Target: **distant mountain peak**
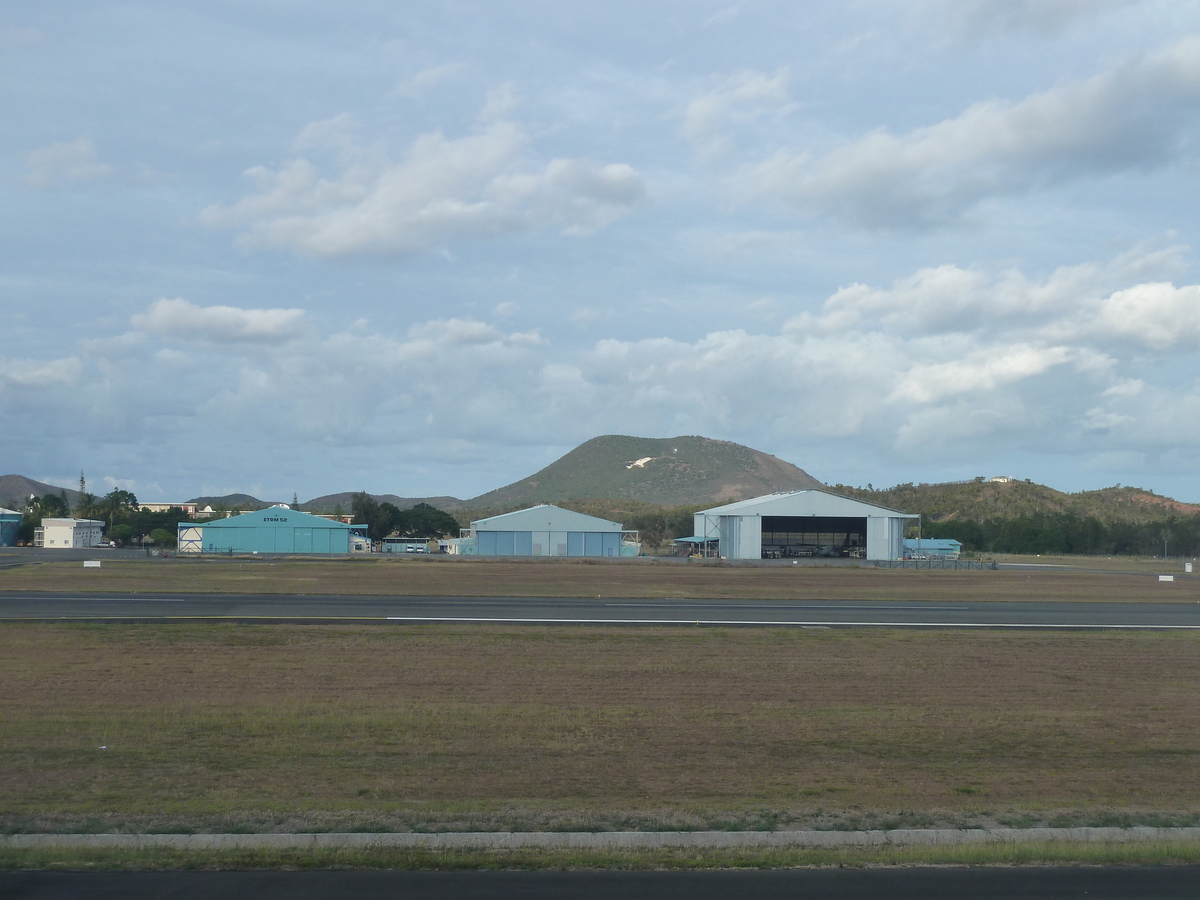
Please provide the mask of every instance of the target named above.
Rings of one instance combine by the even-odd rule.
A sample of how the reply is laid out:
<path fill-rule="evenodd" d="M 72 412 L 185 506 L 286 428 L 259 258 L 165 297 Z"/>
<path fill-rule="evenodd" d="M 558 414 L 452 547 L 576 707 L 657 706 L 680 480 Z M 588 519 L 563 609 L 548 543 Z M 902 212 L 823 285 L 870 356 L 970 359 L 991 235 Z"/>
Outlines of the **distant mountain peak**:
<path fill-rule="evenodd" d="M 24 509 L 31 495 L 37 496 L 65 494 L 69 505 L 74 506 L 80 496 L 77 490 L 52 485 L 20 475 L 11 474 L 0 476 L 0 506 L 14 504 L 13 508 Z"/>
<path fill-rule="evenodd" d="M 589 440 L 531 476 L 468 501 L 468 507 L 497 507 L 536 502 L 559 502 L 572 499 L 636 499 L 670 506 L 724 500 L 738 500 L 773 492 L 824 486 L 803 470 L 772 455 L 736 443 L 694 435 L 665 438 L 647 438 L 624 435 L 604 435 Z"/>

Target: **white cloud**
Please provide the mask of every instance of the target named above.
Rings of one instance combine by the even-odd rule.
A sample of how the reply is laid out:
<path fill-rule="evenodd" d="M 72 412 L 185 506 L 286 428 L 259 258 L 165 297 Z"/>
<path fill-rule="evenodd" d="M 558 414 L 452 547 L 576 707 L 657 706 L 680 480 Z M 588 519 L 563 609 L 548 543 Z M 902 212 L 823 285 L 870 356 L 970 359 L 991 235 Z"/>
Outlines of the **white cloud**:
<path fill-rule="evenodd" d="M 728 149 L 729 139 L 724 131 L 732 124 L 742 123 L 756 118 L 768 111 L 785 111 L 794 107 L 787 88 L 787 69 L 779 69 L 773 75 L 751 70 L 744 70 L 718 80 L 708 91 L 692 100 L 683 112 L 682 134 L 711 154 Z"/>
<path fill-rule="evenodd" d="M 78 357 L 73 356 L 47 361 L 23 359 L 8 359 L 0 358 L 0 387 L 7 386 L 30 389 L 45 390 L 73 386 L 79 383 L 84 371 L 82 362 Z"/>
<path fill-rule="evenodd" d="M 1114 293 L 1099 303 L 1096 317 L 1089 319 L 1091 329 L 1097 333 L 1130 339 L 1148 348 L 1161 351 L 1184 345 L 1188 349 L 1200 349 L 1200 286 L 1191 285 L 1180 288 L 1168 283 L 1151 283 L 1138 285 Z"/>
<path fill-rule="evenodd" d="M 73 141 L 53 144 L 48 147 L 30 152 L 27 156 L 28 169 L 24 179 L 25 183 L 36 188 L 48 188 L 57 186 L 65 181 L 83 183 L 110 176 L 113 171 L 110 165 L 97 162 L 95 145 L 89 138 L 80 138 Z"/>
<path fill-rule="evenodd" d="M 802 313 L 785 324 L 785 332 L 797 334 L 834 334 L 857 330 L 874 330 L 903 336 L 1007 334 L 1021 341 L 1039 341 L 1076 346 L 1087 344 L 1117 353 L 1119 344 L 1131 343 L 1156 352 L 1190 352 L 1200 346 L 1200 287 L 1148 282 L 1117 288 L 1138 273 L 1174 270 L 1174 253 L 1150 251 L 1140 255 L 1122 255 L 1106 266 L 1087 264 L 1058 268 L 1042 281 L 1033 281 L 1015 269 L 991 273 L 949 265 L 922 269 L 885 289 L 856 284 L 837 290 L 816 313 Z"/>
<path fill-rule="evenodd" d="M 396 91 L 399 95 L 407 97 L 418 97 L 449 80 L 463 70 L 464 64 L 455 62 L 443 64 L 427 68 L 420 71 L 398 87 Z"/>
<path fill-rule="evenodd" d="M 1146 382 L 1140 379 L 1121 379 L 1103 392 L 1103 396 L 1108 397 L 1133 397 L 1139 395 L 1146 387 Z"/>
<path fill-rule="evenodd" d="M 294 439 L 333 444 L 383 444 L 414 440 L 418 434 L 452 437 L 479 436 L 494 428 L 499 435 L 519 432 L 525 429 L 528 401 L 515 386 L 536 381 L 539 349 L 546 343 L 534 333 L 506 333 L 483 321 L 454 319 L 415 323 L 402 338 L 379 333 L 365 336 L 343 330 L 324 337 L 313 336 L 254 357 L 232 350 L 221 366 L 226 375 L 222 385 L 198 405 L 198 414 L 232 426 L 290 435 Z M 425 423 L 432 414 L 434 427 Z"/>
<path fill-rule="evenodd" d="M 600 336 L 586 349 L 548 341 L 539 334 L 466 317 L 421 321 L 393 334 L 351 317 L 327 334 L 307 325 L 301 310 L 247 310 L 162 299 L 134 319 L 134 334 L 80 343 L 80 356 L 47 362 L 7 360 L 0 364 L 0 414 L 37 414 L 94 436 L 123 441 L 191 421 L 191 431 L 215 437 L 246 432 L 321 447 L 374 447 L 451 442 L 489 446 L 549 442 L 565 445 L 602 433 L 701 433 L 761 446 L 854 447 L 856 452 L 926 463 L 993 457 L 1001 451 L 1119 453 L 1139 448 L 1183 449 L 1200 428 L 1179 419 L 1200 402 L 1200 387 L 1177 384 L 1142 363 L 1172 357 L 1184 371 L 1200 354 L 1186 320 L 1197 287 L 1137 281 L 1129 274 L 1169 267 L 1171 254 L 1149 251 L 1101 264 L 1066 267 L 1036 279 L 1017 271 L 930 267 L 885 286 L 857 285 L 833 293 L 820 309 L 772 327 L 760 318 L 754 330 L 731 328 L 688 340 L 664 336 L 624 339 Z M 156 338 L 203 338 L 203 378 L 179 378 L 185 357 Z M 1145 324 L 1147 315 L 1167 322 L 1166 331 Z M 1171 328 L 1184 328 L 1183 337 L 1164 338 Z"/>
<path fill-rule="evenodd" d="M 963 358 L 929 364 L 914 364 L 897 379 L 888 400 L 902 402 L 928 403 L 963 394 L 991 392 L 1042 374 L 1051 368 L 1070 361 L 1074 354 L 1066 347 L 1044 347 L 1025 345 L 991 347 L 973 352 Z"/>
<path fill-rule="evenodd" d="M 160 335 L 189 339 L 204 339 L 221 342 L 260 342 L 269 343 L 290 340 L 304 332 L 306 313 L 300 309 L 245 309 L 228 306 L 198 307 L 181 298 L 170 299 L 160 298 L 149 307 L 146 313 L 136 314 L 130 319 L 135 329 Z"/>
<path fill-rule="evenodd" d="M 514 123 L 499 120 L 486 122 L 475 133 L 456 139 L 435 132 L 420 136 L 394 161 L 382 149 L 355 145 L 346 137 L 347 121 L 339 118 L 304 131 L 306 144 L 327 133 L 339 152 L 339 172 L 327 177 L 307 158 L 297 158 L 277 169 L 259 167 L 249 171 L 259 190 L 230 207 L 210 206 L 200 216 L 205 223 L 217 227 L 246 226 L 241 242 L 248 246 L 286 249 L 322 257 L 408 254 L 436 247 L 443 242 L 555 228 L 568 235 L 583 235 L 610 224 L 637 204 L 645 194 L 643 179 L 626 164 L 597 164 L 577 159 L 554 159 L 536 166 L 528 158 L 529 138 Z M 508 103 L 504 91 L 489 100 L 488 116 Z"/>
<path fill-rule="evenodd" d="M 505 334 L 495 327 L 476 320 L 450 319 L 448 320 L 433 320 L 411 326 L 408 333 L 411 340 L 423 342 L 443 347 L 454 345 L 506 344 L 533 344 L 542 343 L 536 332 Z"/>
<path fill-rule="evenodd" d="M 1087 81 L 1063 84 L 1013 103 L 992 100 L 976 103 L 958 117 L 896 136 L 883 128 L 819 157 L 784 150 L 738 174 L 739 191 L 780 197 L 806 213 L 837 216 L 867 227 L 930 226 L 953 222 L 985 198 L 1021 193 L 1086 177 L 1159 168 L 1179 160 L 1186 151 L 1182 138 L 1194 129 L 1200 110 L 1200 37 L 1191 36 L 1149 54 L 1135 57 Z"/>
<path fill-rule="evenodd" d="M 490 89 L 487 93 L 484 106 L 478 115 L 481 122 L 499 121 L 504 119 L 520 104 L 512 83 L 506 83 Z"/>

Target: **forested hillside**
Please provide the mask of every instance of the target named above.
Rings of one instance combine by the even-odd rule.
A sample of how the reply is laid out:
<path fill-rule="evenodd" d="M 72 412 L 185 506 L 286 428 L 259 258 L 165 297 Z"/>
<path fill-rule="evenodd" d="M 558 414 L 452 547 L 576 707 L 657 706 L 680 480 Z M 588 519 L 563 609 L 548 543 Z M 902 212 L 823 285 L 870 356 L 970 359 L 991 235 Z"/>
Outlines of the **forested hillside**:
<path fill-rule="evenodd" d="M 921 515 L 924 536 L 959 539 L 970 552 L 1165 555 L 1177 556 L 1193 556 L 1200 552 L 1200 506 L 1179 502 L 1140 488 L 1119 486 L 1071 494 L 1026 481 L 992 482 L 979 479 L 964 483 L 901 485 L 880 490 L 836 485 L 830 490 L 874 504 Z"/>

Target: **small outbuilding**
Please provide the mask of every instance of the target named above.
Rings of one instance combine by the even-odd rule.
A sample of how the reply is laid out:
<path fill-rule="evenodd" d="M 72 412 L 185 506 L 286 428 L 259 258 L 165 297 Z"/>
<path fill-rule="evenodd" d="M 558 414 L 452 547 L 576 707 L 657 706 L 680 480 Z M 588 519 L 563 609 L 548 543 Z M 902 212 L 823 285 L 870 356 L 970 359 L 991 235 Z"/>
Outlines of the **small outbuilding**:
<path fill-rule="evenodd" d="M 546 504 L 474 521 L 458 541 L 458 553 L 484 556 L 583 557 L 613 557 L 638 555 L 637 533 L 625 531 L 623 524 Z"/>
<path fill-rule="evenodd" d="M 9 547 L 16 546 L 23 514 L 17 511 L 0 508 L 0 547 Z"/>
<path fill-rule="evenodd" d="M 905 558 L 924 559 L 930 558 L 956 560 L 960 557 L 962 545 L 959 541 L 952 539 L 939 539 L 920 538 L 916 539 L 905 539 L 904 544 Z"/>
<path fill-rule="evenodd" d="M 905 522 L 919 517 L 815 489 L 766 495 L 694 513 L 694 531 L 695 537 L 717 541 L 719 556 L 729 559 L 759 559 L 801 557 L 845 557 L 874 560 L 893 560 L 902 558 Z"/>
<path fill-rule="evenodd" d="M 91 548 L 99 546 L 103 534 L 104 522 L 97 520 L 60 517 L 42 518 L 42 525 L 35 529 L 34 546 L 52 549 L 66 549 Z"/>
<path fill-rule="evenodd" d="M 436 538 L 420 537 L 389 537 L 382 538 L 378 552 L 395 554 L 399 553 L 422 554 L 436 551 L 429 548 L 438 548 L 438 542 Z"/>
<path fill-rule="evenodd" d="M 198 523 L 178 523 L 178 553 L 325 554 L 346 554 L 352 552 L 356 545 L 369 547 L 365 534 L 366 526 L 355 526 L 290 509 L 281 505 L 237 516 Z"/>

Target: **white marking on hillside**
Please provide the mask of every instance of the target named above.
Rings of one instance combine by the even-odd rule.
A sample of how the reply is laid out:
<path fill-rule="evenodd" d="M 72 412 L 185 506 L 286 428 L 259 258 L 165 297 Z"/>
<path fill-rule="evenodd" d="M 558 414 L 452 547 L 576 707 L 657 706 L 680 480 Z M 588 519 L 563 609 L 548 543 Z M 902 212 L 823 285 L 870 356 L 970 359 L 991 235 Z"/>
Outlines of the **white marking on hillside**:
<path fill-rule="evenodd" d="M 656 459 L 665 458 L 669 457 L 645 457 L 637 460 L 632 463 L 626 465 L 626 469 L 639 468 L 644 468 L 647 463 Z"/>

